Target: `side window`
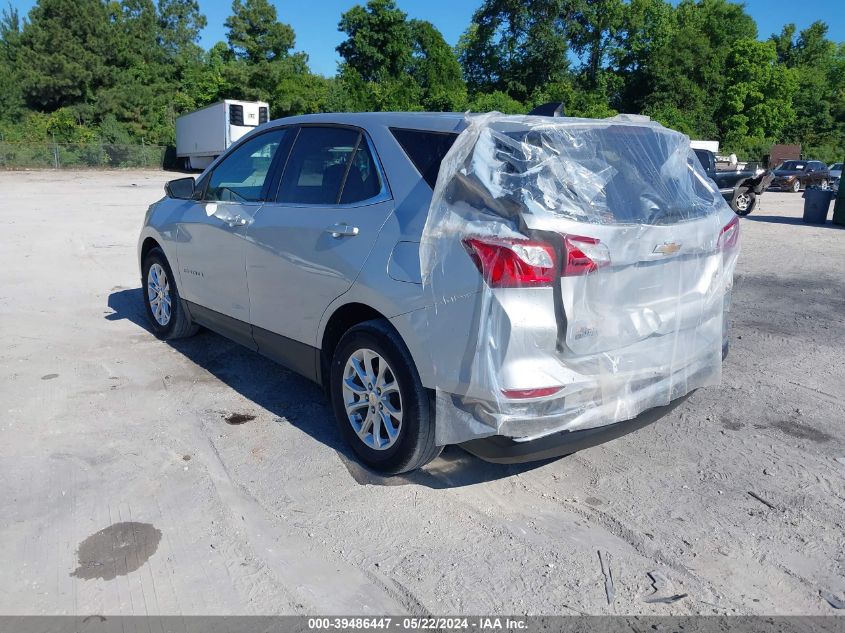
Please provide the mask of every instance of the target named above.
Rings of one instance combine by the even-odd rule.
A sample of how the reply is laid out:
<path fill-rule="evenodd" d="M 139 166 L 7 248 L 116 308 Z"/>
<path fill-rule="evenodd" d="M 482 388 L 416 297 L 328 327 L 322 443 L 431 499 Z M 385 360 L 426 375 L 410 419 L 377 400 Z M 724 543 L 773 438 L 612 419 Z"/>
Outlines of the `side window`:
<path fill-rule="evenodd" d="M 377 167 L 369 149 L 366 139 L 362 137 L 360 142 L 352 158 L 350 167 L 345 181 L 340 199 L 340 204 L 350 204 L 367 200 L 376 196 L 382 190 L 382 185 Z"/>
<path fill-rule="evenodd" d="M 406 129 L 391 128 L 392 133 L 406 154 L 431 188 L 434 189 L 442 160 L 451 148 L 458 135 L 454 133 L 447 133 Z"/>
<path fill-rule="evenodd" d="M 333 127 L 302 127 L 289 157 L 277 197 L 279 203 L 332 205 L 354 203 L 374 197 L 382 189 L 378 172 L 363 135 L 357 130 Z"/>
<path fill-rule="evenodd" d="M 274 155 L 286 133 L 286 129 L 277 129 L 259 135 L 242 144 L 222 161 L 211 174 L 205 196 L 205 200 L 227 202 L 254 202 L 259 201 Z"/>

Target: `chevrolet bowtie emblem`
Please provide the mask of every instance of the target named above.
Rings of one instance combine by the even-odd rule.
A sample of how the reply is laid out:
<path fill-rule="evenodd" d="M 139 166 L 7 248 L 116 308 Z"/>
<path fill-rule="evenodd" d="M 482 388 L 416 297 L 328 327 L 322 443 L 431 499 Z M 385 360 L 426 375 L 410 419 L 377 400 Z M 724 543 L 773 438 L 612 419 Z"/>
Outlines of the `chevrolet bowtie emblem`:
<path fill-rule="evenodd" d="M 681 248 L 681 244 L 667 242 L 662 244 L 655 247 L 653 251 L 654 254 L 670 255 L 678 252 Z"/>

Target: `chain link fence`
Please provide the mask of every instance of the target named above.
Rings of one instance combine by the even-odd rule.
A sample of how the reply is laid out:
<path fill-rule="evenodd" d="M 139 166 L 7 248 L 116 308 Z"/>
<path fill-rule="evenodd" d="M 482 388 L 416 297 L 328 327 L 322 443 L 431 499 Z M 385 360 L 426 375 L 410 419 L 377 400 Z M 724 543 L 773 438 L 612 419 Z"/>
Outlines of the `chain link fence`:
<path fill-rule="evenodd" d="M 0 169 L 31 168 L 51 168 L 55 169 L 74 168 L 160 168 L 164 166 L 168 147 L 153 145 L 130 145 L 89 143 L 85 144 L 39 143 L 18 143 L 2 141 L 0 145 Z"/>

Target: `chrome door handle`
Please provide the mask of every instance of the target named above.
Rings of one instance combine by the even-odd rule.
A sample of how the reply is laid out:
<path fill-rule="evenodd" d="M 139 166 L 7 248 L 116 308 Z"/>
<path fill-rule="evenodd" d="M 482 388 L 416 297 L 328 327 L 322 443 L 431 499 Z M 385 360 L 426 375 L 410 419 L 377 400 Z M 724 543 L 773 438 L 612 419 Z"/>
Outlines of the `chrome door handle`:
<path fill-rule="evenodd" d="M 233 218 L 226 220 L 227 224 L 232 228 L 244 226 L 248 223 L 248 220 L 239 215 L 238 215 Z"/>
<path fill-rule="evenodd" d="M 335 238 L 339 238 L 343 236 L 355 236 L 359 234 L 359 227 L 351 226 L 345 223 L 338 223 L 326 229 L 326 232 L 331 234 Z"/>

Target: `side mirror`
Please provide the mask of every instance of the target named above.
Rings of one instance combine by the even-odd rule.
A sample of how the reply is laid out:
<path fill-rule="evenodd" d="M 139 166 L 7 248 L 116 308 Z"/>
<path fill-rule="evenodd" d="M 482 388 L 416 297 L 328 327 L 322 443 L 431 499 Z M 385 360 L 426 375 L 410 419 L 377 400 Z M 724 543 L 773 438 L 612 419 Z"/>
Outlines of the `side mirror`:
<path fill-rule="evenodd" d="M 194 195 L 196 183 L 193 177 L 186 177 L 169 181 L 165 185 L 165 192 L 168 197 L 176 199 L 191 199 Z"/>

